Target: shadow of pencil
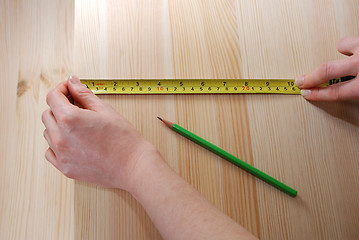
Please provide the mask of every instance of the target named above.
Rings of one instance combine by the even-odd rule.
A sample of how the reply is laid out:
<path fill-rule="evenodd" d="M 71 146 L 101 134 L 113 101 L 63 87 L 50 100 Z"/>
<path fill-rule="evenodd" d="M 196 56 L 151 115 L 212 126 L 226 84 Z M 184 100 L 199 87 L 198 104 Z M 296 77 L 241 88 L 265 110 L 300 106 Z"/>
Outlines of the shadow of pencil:
<path fill-rule="evenodd" d="M 348 101 L 344 102 L 311 102 L 311 104 L 323 110 L 334 117 L 340 119 L 349 123 L 357 127 L 359 127 L 359 101 Z"/>

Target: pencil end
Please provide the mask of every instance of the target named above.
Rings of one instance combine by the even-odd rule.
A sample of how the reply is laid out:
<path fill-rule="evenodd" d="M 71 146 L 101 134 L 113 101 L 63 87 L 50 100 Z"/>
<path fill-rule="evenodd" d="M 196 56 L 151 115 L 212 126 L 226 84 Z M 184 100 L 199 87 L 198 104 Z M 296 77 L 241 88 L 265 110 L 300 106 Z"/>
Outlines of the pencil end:
<path fill-rule="evenodd" d="M 172 123 L 165 119 L 161 119 L 163 118 L 157 116 L 157 118 L 167 125 L 170 129 L 171 128 L 173 127 L 173 123 Z"/>

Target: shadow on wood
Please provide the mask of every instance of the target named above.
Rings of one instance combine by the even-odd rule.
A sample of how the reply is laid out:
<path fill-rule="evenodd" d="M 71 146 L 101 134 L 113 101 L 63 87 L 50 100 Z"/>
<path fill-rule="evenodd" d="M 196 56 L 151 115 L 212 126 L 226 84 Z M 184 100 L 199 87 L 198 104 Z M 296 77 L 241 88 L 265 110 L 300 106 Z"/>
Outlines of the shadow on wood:
<path fill-rule="evenodd" d="M 357 127 L 359 127 L 359 116 L 358 112 L 359 106 L 359 101 L 347 101 L 343 102 L 311 102 L 311 104 L 321 109 L 329 114 L 334 117 L 340 119 L 353 125 Z"/>

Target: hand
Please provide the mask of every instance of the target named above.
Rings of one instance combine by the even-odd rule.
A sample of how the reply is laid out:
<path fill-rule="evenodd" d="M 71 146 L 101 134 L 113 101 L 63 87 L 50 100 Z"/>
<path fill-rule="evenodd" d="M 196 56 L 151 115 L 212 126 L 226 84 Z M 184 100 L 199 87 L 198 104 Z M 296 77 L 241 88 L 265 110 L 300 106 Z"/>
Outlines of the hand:
<path fill-rule="evenodd" d="M 47 95 L 47 102 L 50 108 L 43 113 L 42 120 L 46 128 L 44 132 L 44 136 L 50 146 L 45 155 L 46 159 L 49 161 L 67 177 L 88 182 L 105 187 L 118 188 L 128 190 L 130 186 L 132 172 L 143 158 L 144 156 L 148 157 L 153 154 L 158 154 L 157 150 L 141 136 L 139 132 L 124 118 L 108 105 L 103 102 L 81 83 L 77 77 L 70 77 L 69 80 L 60 84 Z M 71 97 L 83 107 L 83 109 L 72 104 L 69 99 Z"/>
<path fill-rule="evenodd" d="M 359 99 L 359 37 L 348 37 L 339 41 L 338 46 L 338 51 L 343 54 L 350 57 L 340 60 L 338 60 L 322 64 L 321 66 L 311 73 L 299 77 L 296 81 L 296 85 L 303 90 L 301 90 L 301 94 L 308 100 L 317 101 L 331 101 L 350 100 Z M 318 87 L 318 85 L 330 81 L 328 80 L 347 76 L 357 76 L 354 79 L 341 83 L 326 87 Z"/>
<path fill-rule="evenodd" d="M 165 239 L 207 239 L 211 238 L 238 239 L 255 239 L 248 231 L 218 210 L 186 182 L 173 171 L 161 157 L 156 149 L 141 136 L 132 125 L 108 105 L 104 103 L 88 89 L 82 85 L 79 79 L 71 76 L 68 81 L 60 84 L 48 94 L 47 101 L 50 108 L 43 113 L 42 120 L 46 128 L 43 134 L 50 146 L 45 155 L 46 159 L 67 176 L 71 178 L 89 182 L 106 187 L 119 188 L 129 191 L 143 206 Z M 70 97 L 84 107 L 82 108 L 72 105 Z"/>

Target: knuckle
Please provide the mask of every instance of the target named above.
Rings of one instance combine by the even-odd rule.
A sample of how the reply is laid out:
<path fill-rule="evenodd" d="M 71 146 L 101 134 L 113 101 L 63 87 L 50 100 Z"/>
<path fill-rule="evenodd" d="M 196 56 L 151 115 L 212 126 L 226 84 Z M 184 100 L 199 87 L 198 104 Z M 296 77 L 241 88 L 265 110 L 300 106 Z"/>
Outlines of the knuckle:
<path fill-rule="evenodd" d="M 45 124 L 46 117 L 49 115 L 50 109 L 45 110 L 42 114 L 41 119 L 44 124 Z"/>
<path fill-rule="evenodd" d="M 330 75 L 331 69 L 332 68 L 330 63 L 324 63 L 320 65 L 319 70 L 319 77 L 322 78 L 326 78 Z"/>
<path fill-rule="evenodd" d="M 71 121 L 71 116 L 70 118 L 69 113 L 59 113 L 57 119 L 59 124 L 61 125 L 65 125 L 65 126 L 69 124 Z"/>
<path fill-rule="evenodd" d="M 66 149 L 66 141 L 65 141 L 60 137 L 56 137 L 52 139 L 52 142 L 55 149 L 56 147 L 56 149 L 61 151 L 62 149 L 63 151 L 65 147 Z"/>
<path fill-rule="evenodd" d="M 76 120 L 76 112 L 72 110 L 68 111 L 59 113 L 57 119 L 59 124 L 66 127 L 71 127 Z"/>
<path fill-rule="evenodd" d="M 354 69 L 357 69 L 358 73 L 359 71 L 359 56 L 354 57 L 354 55 L 352 59 L 351 58 L 351 62 L 352 64 Z"/>
<path fill-rule="evenodd" d="M 66 165 L 70 162 L 68 158 L 63 156 L 59 156 L 58 160 L 62 165 Z"/>
<path fill-rule="evenodd" d="M 45 124 L 45 121 L 46 111 L 44 111 L 41 116 L 42 123 Z"/>
<path fill-rule="evenodd" d="M 82 96 L 86 96 L 93 93 L 92 92 L 92 91 L 85 87 L 80 87 L 82 88 L 78 88 L 77 93 L 78 95 Z"/>
<path fill-rule="evenodd" d="M 351 89 L 350 87 L 350 95 L 354 97 L 353 98 L 359 99 L 359 81 L 357 81 L 356 84 L 355 83 Z"/>
<path fill-rule="evenodd" d="M 49 161 L 51 162 L 51 154 L 49 148 L 45 153 L 45 158 Z"/>
<path fill-rule="evenodd" d="M 68 167 L 63 167 L 61 172 L 67 177 L 73 179 L 74 179 L 75 176 L 74 175 L 72 170 Z"/>
<path fill-rule="evenodd" d="M 55 90 L 51 90 L 50 93 L 49 91 L 46 97 L 46 101 L 49 106 L 49 103 L 52 97 L 53 97 L 54 91 Z"/>
<path fill-rule="evenodd" d="M 331 89 L 329 93 L 330 99 L 331 100 L 335 101 L 339 101 L 340 99 L 339 88 L 337 87 L 332 86 L 330 89 Z"/>
<path fill-rule="evenodd" d="M 305 97 L 306 99 L 312 101 L 316 101 L 320 100 L 319 91 L 317 88 L 312 90 L 311 91 L 310 95 Z"/>
<path fill-rule="evenodd" d="M 339 50 L 342 46 L 343 48 L 343 46 L 350 37 L 345 37 L 341 38 L 338 42 L 338 48 Z"/>

